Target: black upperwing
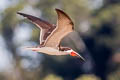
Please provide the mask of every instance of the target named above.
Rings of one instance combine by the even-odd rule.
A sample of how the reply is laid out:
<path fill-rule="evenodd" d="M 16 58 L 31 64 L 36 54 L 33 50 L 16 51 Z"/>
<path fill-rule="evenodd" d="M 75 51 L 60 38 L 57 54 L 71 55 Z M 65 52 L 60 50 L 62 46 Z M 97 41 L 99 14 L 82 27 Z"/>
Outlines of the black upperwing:
<path fill-rule="evenodd" d="M 41 29 L 40 36 L 40 44 L 44 45 L 44 44 L 48 37 L 51 33 L 56 27 L 55 25 L 48 23 L 48 22 L 34 16 L 23 13 L 19 12 L 16 13 L 25 17 L 31 21 L 33 22 L 31 23 L 34 23 L 37 27 Z"/>

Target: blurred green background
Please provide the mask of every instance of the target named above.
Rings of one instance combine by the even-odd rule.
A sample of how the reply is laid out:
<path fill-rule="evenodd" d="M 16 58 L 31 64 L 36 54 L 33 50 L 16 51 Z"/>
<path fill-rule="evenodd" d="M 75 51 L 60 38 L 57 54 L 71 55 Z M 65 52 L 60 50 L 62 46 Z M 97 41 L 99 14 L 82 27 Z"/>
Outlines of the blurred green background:
<path fill-rule="evenodd" d="M 0 0 L 0 80 L 120 80 L 120 24 L 120 0 Z M 28 20 L 16 14 L 17 11 L 23 12 L 29 14 L 36 16 L 42 19 L 50 22 L 56 24 L 57 16 L 56 11 L 55 13 L 55 8 L 57 8 L 61 9 L 67 13 L 72 19 L 75 25 L 75 31 L 77 32 L 74 32 L 69 35 L 62 40 L 61 44 L 72 48 L 81 54 L 86 60 L 87 61 L 83 62 L 80 60 L 76 58 L 69 56 L 51 56 L 30 51 L 22 49 L 24 48 L 22 47 L 29 46 L 35 46 L 39 44 L 39 29 L 33 24 Z"/>

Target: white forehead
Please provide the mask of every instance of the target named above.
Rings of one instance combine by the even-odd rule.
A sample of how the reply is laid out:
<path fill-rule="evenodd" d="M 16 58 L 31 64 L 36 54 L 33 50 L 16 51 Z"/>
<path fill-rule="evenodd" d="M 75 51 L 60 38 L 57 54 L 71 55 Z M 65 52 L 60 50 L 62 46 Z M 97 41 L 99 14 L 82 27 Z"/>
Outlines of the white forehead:
<path fill-rule="evenodd" d="M 69 53 L 73 51 L 72 49 L 71 49 L 66 51 L 64 51 Z"/>

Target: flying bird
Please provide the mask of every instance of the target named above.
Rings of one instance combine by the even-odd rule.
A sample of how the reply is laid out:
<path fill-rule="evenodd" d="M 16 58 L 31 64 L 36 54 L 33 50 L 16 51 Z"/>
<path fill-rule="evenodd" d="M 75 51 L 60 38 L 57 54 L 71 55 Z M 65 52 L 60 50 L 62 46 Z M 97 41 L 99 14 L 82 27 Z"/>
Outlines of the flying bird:
<path fill-rule="evenodd" d="M 71 19 L 66 13 L 59 9 L 55 9 L 57 13 L 58 17 L 57 20 L 57 24 L 55 25 L 56 24 L 51 24 L 48 22 L 34 16 L 19 12 L 16 13 L 25 17 L 31 21 L 32 21 L 32 23 L 36 25 L 41 31 L 40 30 L 40 35 L 39 42 L 40 40 L 40 45 L 36 47 L 27 47 L 25 48 L 33 51 L 34 51 L 43 53 L 51 55 L 69 55 L 81 58 L 83 61 L 84 59 L 84 58 L 72 49 L 68 47 L 64 47 L 60 45 L 61 40 L 70 33 L 74 31 L 74 25 Z"/>

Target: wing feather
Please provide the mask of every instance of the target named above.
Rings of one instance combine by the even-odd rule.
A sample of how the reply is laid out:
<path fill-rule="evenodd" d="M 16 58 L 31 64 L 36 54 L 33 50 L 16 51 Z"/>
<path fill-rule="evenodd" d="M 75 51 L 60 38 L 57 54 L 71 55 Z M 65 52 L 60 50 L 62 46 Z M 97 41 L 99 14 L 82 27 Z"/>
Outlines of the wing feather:
<path fill-rule="evenodd" d="M 16 13 L 19 14 L 25 17 L 31 21 L 33 22 L 31 23 L 34 23 L 39 29 L 40 27 L 41 32 L 40 30 L 40 44 L 44 45 L 44 44 L 46 40 L 50 34 L 55 28 L 55 27 L 57 27 L 52 24 L 48 23 L 48 22 L 34 16 L 23 13 L 19 12 Z"/>
<path fill-rule="evenodd" d="M 71 32 L 73 31 L 73 27 L 74 25 L 72 21 L 68 15 L 61 10 L 57 9 L 56 10 L 58 17 L 57 22 L 57 26 L 55 30 L 53 32 L 49 37 L 45 44 L 45 46 L 54 47 L 59 47 L 57 46 L 61 43 L 60 42 L 62 39 L 63 38 Z"/>

